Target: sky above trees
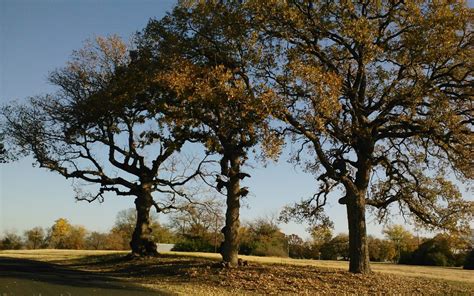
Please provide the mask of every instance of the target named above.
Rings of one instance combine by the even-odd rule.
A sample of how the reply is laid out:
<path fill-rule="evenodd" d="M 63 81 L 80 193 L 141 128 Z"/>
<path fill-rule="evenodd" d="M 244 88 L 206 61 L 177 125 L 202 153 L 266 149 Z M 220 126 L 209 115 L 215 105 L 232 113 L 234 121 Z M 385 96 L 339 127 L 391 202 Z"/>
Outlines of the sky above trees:
<path fill-rule="evenodd" d="M 0 2 L 0 99 L 2 104 L 14 100 L 21 100 L 29 96 L 51 92 L 55 89 L 45 81 L 48 73 L 61 66 L 69 59 L 72 51 L 82 47 L 82 43 L 85 39 L 100 35 L 118 34 L 125 39 L 144 27 L 150 18 L 161 18 L 173 5 L 174 1 L 100 1 L 48 2 L 7 0 Z M 11 229 L 23 230 L 36 225 L 49 225 L 60 216 L 69 218 L 72 223 L 84 225 L 89 229 L 104 231 L 111 227 L 117 212 L 130 206 L 130 199 L 109 195 L 103 204 L 80 202 L 75 201 L 71 182 L 55 174 L 31 166 L 33 159 L 27 158 L 14 163 L 0 165 L 0 232 Z M 252 177 L 244 183 L 251 188 L 251 193 L 243 202 L 247 207 L 242 208 L 242 220 L 249 220 L 259 216 L 277 214 L 284 205 L 298 201 L 311 195 L 315 187 L 314 177 L 301 171 L 288 162 L 288 153 L 284 153 L 278 165 L 269 162 L 265 168 L 259 161 L 251 160 L 245 170 L 251 172 Z M 347 231 L 345 208 L 337 203 L 338 197 L 336 193 L 330 200 L 327 213 L 335 223 L 335 233 Z M 284 232 L 305 236 L 305 226 L 296 224 L 281 225 Z M 377 223 L 373 217 L 368 216 L 368 233 L 377 235 L 381 235 L 382 226 Z M 293 148 L 288 145 L 287 152 Z M 161 222 L 167 222 L 163 216 Z"/>

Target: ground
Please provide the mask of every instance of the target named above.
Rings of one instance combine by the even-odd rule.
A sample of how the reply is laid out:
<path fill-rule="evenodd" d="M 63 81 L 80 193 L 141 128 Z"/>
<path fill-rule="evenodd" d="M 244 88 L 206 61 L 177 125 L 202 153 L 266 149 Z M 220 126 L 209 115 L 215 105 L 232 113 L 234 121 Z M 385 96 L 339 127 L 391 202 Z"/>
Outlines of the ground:
<path fill-rule="evenodd" d="M 322 295 L 361 294 L 474 295 L 474 272 L 457 268 L 425 267 L 388 264 L 371 264 L 375 274 L 367 276 L 355 275 L 347 272 L 347 262 L 241 256 L 249 262 L 249 266 L 228 269 L 219 267 L 217 254 L 169 252 L 157 258 L 135 259 L 128 259 L 125 252 L 54 250 L 40 250 L 38 251 L 0 251 L 0 296 L 4 293 L 6 283 L 17 283 L 33 277 L 34 283 L 25 282 L 21 286 L 32 285 L 30 291 L 43 288 L 43 284 L 58 285 L 64 290 L 69 286 L 99 290 L 96 295 L 115 295 L 121 291 L 128 295 L 230 295 L 281 294 Z M 70 295 L 84 295 L 93 293 L 80 291 Z M 34 269 L 42 268 L 41 276 L 35 275 Z M 20 291 L 11 295 L 21 295 Z M 8 269 L 17 271 L 8 273 Z"/>

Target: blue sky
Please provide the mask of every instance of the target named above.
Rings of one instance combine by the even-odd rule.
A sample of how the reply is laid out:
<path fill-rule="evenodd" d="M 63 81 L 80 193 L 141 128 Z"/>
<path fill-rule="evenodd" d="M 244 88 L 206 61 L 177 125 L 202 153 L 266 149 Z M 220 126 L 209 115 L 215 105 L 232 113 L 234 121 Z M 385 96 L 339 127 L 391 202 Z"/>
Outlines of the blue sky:
<path fill-rule="evenodd" d="M 174 1 L 162 0 L 158 1 L 88 0 L 74 1 L 44 0 L 40 1 L 0 0 L 0 97 L 1 103 L 22 99 L 26 97 L 50 92 L 55 89 L 46 81 L 47 73 L 61 66 L 69 59 L 72 50 L 81 48 L 83 40 L 99 35 L 117 34 L 127 39 L 136 31 L 144 28 L 149 18 L 160 17 L 173 6 Z M 73 197 L 72 182 L 56 174 L 32 166 L 33 159 L 27 158 L 14 163 L 1 165 L 0 170 L 0 233 L 8 230 L 21 231 L 38 225 L 49 228 L 58 217 L 65 217 L 75 224 L 83 225 L 91 230 L 107 231 L 112 225 L 117 212 L 133 206 L 133 197 L 110 197 L 103 203 L 76 202 Z M 267 215 L 277 214 L 284 205 L 309 196 L 316 187 L 314 178 L 289 164 L 284 156 L 278 164 L 269 163 L 266 167 L 254 162 L 254 168 L 246 168 L 253 177 L 243 185 L 250 187 L 251 195 L 245 199 L 241 217 L 243 221 Z M 335 223 L 335 232 L 347 232 L 347 227 L 345 207 L 337 204 L 336 197 L 326 210 Z M 305 226 L 292 223 L 287 225 L 281 225 L 284 232 L 306 236 Z M 382 228 L 369 216 L 368 232 L 379 236 Z"/>

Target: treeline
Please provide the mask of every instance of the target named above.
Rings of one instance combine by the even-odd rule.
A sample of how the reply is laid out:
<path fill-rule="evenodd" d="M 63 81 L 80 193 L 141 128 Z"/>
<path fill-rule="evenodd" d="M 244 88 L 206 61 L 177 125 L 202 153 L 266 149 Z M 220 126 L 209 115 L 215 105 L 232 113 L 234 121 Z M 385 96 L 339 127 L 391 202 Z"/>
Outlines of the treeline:
<path fill-rule="evenodd" d="M 40 249 L 44 248 L 63 249 L 79 249 L 102 250 L 130 250 L 130 242 L 136 222 L 136 210 L 130 209 L 118 212 L 114 226 L 107 232 L 89 231 L 83 226 L 71 224 L 66 218 L 58 218 L 50 228 L 34 227 L 25 231 L 20 235 L 14 232 L 7 232 L 0 238 L 0 249 Z M 153 222 L 150 226 L 153 230 L 154 240 L 158 242 L 173 242 L 174 236 L 171 230 L 167 227 L 161 226 L 155 217 Z"/>
<path fill-rule="evenodd" d="M 300 259 L 333 260 L 349 260 L 349 236 L 343 233 L 335 235 L 330 227 L 317 227 L 310 229 L 310 237 L 306 240 L 295 234 L 285 235 L 279 227 L 276 219 L 268 218 L 259 218 L 241 225 L 239 236 L 241 240 L 239 253 L 245 255 L 285 257 Z M 416 236 L 399 225 L 388 226 L 384 231 L 384 238 L 368 236 L 370 260 L 376 262 L 386 262 L 415 265 L 444 266 L 463 266 L 467 269 L 474 269 L 474 237 L 463 237 L 447 234 L 439 234 L 431 238 Z M 49 228 L 35 227 L 25 231 L 22 236 L 12 232 L 5 233 L 0 241 L 0 249 L 39 249 L 44 248 L 106 250 L 129 250 L 131 237 L 136 223 L 136 211 L 132 208 L 118 213 L 114 226 L 109 232 L 88 231 L 85 227 L 71 224 L 67 219 L 60 218 Z M 153 239 L 156 243 L 167 243 L 174 244 L 173 251 L 204 252 L 219 252 L 223 236 L 220 230 L 223 223 L 223 218 L 219 211 L 213 212 L 206 211 L 199 207 L 193 206 L 183 211 L 170 214 L 170 222 L 166 225 L 159 224 L 156 215 L 151 215 Z"/>
<path fill-rule="evenodd" d="M 474 254 L 473 237 L 464 237 L 448 234 L 439 234 L 430 238 L 416 236 L 399 225 L 387 227 L 384 231 L 384 238 L 368 237 L 369 256 L 371 261 L 380 262 L 390 262 L 402 264 L 438 266 L 463 266 L 472 269 Z M 310 240 L 305 241 L 295 235 L 289 235 L 289 256 L 295 258 L 313 259 L 334 260 L 348 260 L 349 256 L 349 238 L 347 234 L 339 234 L 333 237 L 329 229 L 315 229 Z"/>

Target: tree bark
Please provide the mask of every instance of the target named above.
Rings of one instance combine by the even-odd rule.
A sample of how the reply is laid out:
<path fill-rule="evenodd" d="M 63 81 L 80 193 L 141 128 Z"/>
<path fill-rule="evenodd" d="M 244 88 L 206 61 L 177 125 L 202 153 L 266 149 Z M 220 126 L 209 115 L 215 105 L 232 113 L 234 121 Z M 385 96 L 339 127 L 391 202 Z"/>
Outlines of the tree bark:
<path fill-rule="evenodd" d="M 369 261 L 369 255 L 367 237 L 365 215 L 365 194 L 359 194 L 351 194 L 347 196 L 346 205 L 349 230 L 349 257 L 350 261 L 349 268 L 349 272 L 356 273 L 367 274 L 371 272 Z"/>
<path fill-rule="evenodd" d="M 156 256 L 158 255 L 156 243 L 152 240 L 151 235 L 152 230 L 150 226 L 150 209 L 152 205 L 152 197 L 151 193 L 147 191 L 142 191 L 135 200 L 137 215 L 136 227 L 135 227 L 130 244 L 132 252 L 132 256 Z"/>
<path fill-rule="evenodd" d="M 239 231 L 240 223 L 239 219 L 240 205 L 240 181 L 239 177 L 240 167 L 240 160 L 238 156 L 230 157 L 230 167 L 228 175 L 227 194 L 227 198 L 226 202 L 227 206 L 226 213 L 226 222 L 222 231 L 224 235 L 224 241 L 221 246 L 221 254 L 223 258 L 223 261 L 232 266 L 238 265 L 239 237 Z"/>

